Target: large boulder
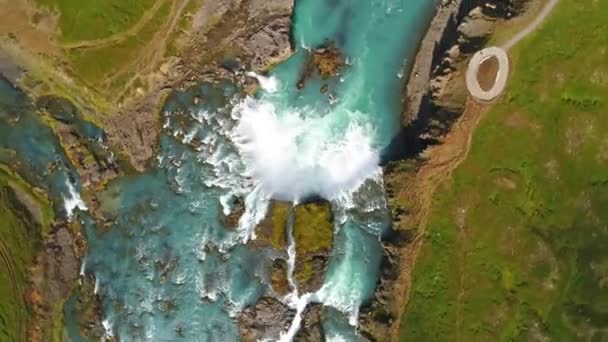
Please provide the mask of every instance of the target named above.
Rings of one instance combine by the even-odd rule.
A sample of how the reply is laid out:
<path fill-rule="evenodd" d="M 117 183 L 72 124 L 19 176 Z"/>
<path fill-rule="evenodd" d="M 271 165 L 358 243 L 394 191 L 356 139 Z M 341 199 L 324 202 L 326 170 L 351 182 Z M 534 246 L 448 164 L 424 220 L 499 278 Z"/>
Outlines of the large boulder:
<path fill-rule="evenodd" d="M 270 247 L 280 251 L 287 251 L 287 237 L 286 230 L 289 216 L 292 209 L 292 203 L 277 201 L 272 201 L 265 218 L 256 228 L 256 239 L 253 243 L 254 245 L 262 247 Z"/>
<path fill-rule="evenodd" d="M 295 315 L 295 311 L 279 301 L 271 297 L 262 297 L 255 304 L 244 309 L 240 314 L 238 320 L 239 333 L 244 341 L 256 341 L 268 339 L 273 340 L 277 340 L 282 331 L 287 331 Z"/>
<path fill-rule="evenodd" d="M 311 203 L 298 205 L 295 209 L 295 215 L 293 231 L 293 235 L 296 246 L 296 260 L 294 276 L 300 293 L 315 292 L 322 286 L 332 250 L 333 244 L 333 221 L 331 209 L 329 202 L 323 202 Z"/>
<path fill-rule="evenodd" d="M 302 319 L 300 328 L 293 341 L 300 342 L 311 342 L 326 341 L 325 332 L 323 327 L 324 313 L 323 304 L 309 304 L 302 314 Z"/>
<path fill-rule="evenodd" d="M 291 291 L 291 287 L 288 278 L 288 267 L 287 263 L 284 259 L 278 258 L 273 261 L 272 265 L 271 274 L 271 286 L 275 293 L 282 296 L 287 295 Z"/>

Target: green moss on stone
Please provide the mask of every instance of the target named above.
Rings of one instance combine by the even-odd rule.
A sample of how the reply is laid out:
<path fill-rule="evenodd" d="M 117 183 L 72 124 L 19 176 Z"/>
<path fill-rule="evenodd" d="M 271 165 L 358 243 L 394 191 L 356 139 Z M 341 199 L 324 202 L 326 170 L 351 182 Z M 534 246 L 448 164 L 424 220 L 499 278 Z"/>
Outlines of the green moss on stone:
<path fill-rule="evenodd" d="M 298 255 L 305 255 L 321 251 L 331 250 L 333 239 L 333 229 L 331 209 L 329 203 L 326 203 L 302 205 L 297 206 L 295 210 L 294 232 L 294 238 L 296 242 L 296 251 Z"/>
<path fill-rule="evenodd" d="M 331 208 L 328 202 L 322 202 L 296 206 L 293 231 L 293 235 L 296 246 L 296 267 L 294 275 L 299 285 L 299 288 L 304 291 L 314 291 L 323 279 L 323 274 L 315 274 L 321 270 L 313 268 L 313 259 L 316 257 L 326 258 L 331 252 L 333 244 L 333 226 Z M 324 267 L 328 264 L 324 262 Z"/>
<path fill-rule="evenodd" d="M 292 206 L 292 204 L 287 202 L 273 201 L 270 205 L 266 218 L 261 222 L 257 228 L 257 238 L 256 243 L 266 246 L 270 246 L 278 250 L 286 250 L 287 246 L 287 239 L 286 232 L 287 224 Z"/>

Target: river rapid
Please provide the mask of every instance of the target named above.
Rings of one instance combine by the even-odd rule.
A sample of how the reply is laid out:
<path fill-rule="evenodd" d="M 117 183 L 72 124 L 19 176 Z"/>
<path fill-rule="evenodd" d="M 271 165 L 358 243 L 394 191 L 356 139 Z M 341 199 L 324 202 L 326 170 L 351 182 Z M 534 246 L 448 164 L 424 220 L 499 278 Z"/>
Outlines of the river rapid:
<path fill-rule="evenodd" d="M 52 132 L 29 108 L 23 94 L 3 82 L 0 93 L 5 104 L 0 112 L 0 151 L 13 150 L 24 165 L 16 171 L 29 174 L 30 182 L 44 187 L 50 193 L 57 211 L 67 219 L 82 221 L 89 247 L 80 272 L 96 277 L 95 291 L 102 300 L 104 334 L 126 341 L 176 341 L 176 330 L 188 341 L 239 341 L 237 314 L 269 292 L 268 271 L 277 251 L 249 247 L 256 238 L 255 226 L 265 217 L 272 199 L 298 203 L 319 197 L 331 202 L 334 230 L 333 252 L 321 289 L 313 293 L 303 293 L 297 289 L 279 299 L 297 312 L 278 340 L 291 341 L 300 327 L 302 312 L 308 303 L 321 303 L 327 307 L 324 326 L 329 341 L 356 341 L 358 309 L 373 295 L 382 255 L 381 237 L 391 225 L 379 164 L 384 151 L 400 128 L 401 96 L 407 71 L 436 2 L 427 0 L 297 0 L 292 31 L 296 52 L 264 76 L 250 73 L 262 86 L 256 97 L 245 95 L 233 82 L 205 83 L 171 94 L 162 110 L 162 135 L 153 164 L 146 172 L 115 179 L 100 196 L 101 212 L 113 222 L 107 227 L 98 227 L 80 198 L 81 183 Z M 339 49 L 345 62 L 338 76 L 323 79 L 314 72 L 301 89 L 296 86 L 311 50 L 329 42 Z M 221 217 L 230 213 L 239 198 L 243 200 L 245 209 L 235 230 L 224 228 Z M 83 340 L 74 325 L 70 304 L 66 308 L 66 330 L 71 341 Z M 103 145 L 103 132 L 86 126 L 87 138 Z M 288 261 L 292 285 L 295 247 L 289 238 Z M 52 159 L 60 166 L 50 173 L 46 167 Z"/>

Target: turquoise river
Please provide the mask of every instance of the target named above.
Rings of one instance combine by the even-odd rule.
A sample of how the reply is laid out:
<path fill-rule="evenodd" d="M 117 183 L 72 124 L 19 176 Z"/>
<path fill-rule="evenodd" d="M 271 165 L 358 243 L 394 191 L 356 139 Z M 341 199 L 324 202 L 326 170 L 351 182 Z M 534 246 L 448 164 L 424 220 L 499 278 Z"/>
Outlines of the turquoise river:
<path fill-rule="evenodd" d="M 176 341 L 176 330 L 184 331 L 183 341 L 239 341 L 236 317 L 241 310 L 268 292 L 267 271 L 277 251 L 250 248 L 247 242 L 256 238 L 254 228 L 263 219 L 272 199 L 296 202 L 319 196 L 331 202 L 334 221 L 334 248 L 322 288 L 314 293 L 301 293 L 296 289 L 281 300 L 298 312 L 289 328 L 281 334 L 280 341 L 290 341 L 300 327 L 300 314 L 308 302 L 317 302 L 331 308 L 324 324 L 329 341 L 357 341 L 357 317 L 360 306 L 370 299 L 376 284 L 382 254 L 381 237 L 391 225 L 379 165 L 384 151 L 400 129 L 401 97 L 406 72 L 436 4 L 435 0 L 296 0 L 292 31 L 295 54 L 265 76 L 254 74 L 263 89 L 254 97 L 248 97 L 233 83 L 203 84 L 171 94 L 162 110 L 163 129 L 153 164 L 145 173 L 125 176 L 111 182 L 100 196 L 103 215 L 112 219 L 110 226 L 98 227 L 79 196 L 81 182 L 52 131 L 35 113 L 32 102 L 18 90 L 0 81 L 0 162 L 11 164 L 31 183 L 47 189 L 61 218 L 82 221 L 89 247 L 80 273 L 95 276 L 97 293 L 102 300 L 104 333 L 124 341 Z M 301 90 L 296 87 L 309 51 L 327 42 L 333 42 L 346 59 L 340 75 L 323 81 L 314 73 Z M 238 198 L 244 199 L 245 210 L 235 231 L 222 227 L 221 213 L 229 214 Z M 104 132 L 88 123 L 78 125 L 84 137 L 106 150 Z M 71 341 L 83 340 L 72 321 L 69 304 L 66 308 L 66 330 Z M 294 247 L 290 246 L 288 264 L 293 267 Z M 50 171 L 46 168 L 50 161 L 59 166 Z M 324 95 L 319 88 L 326 83 L 329 89 Z M 170 265 L 167 272 L 158 265 Z"/>

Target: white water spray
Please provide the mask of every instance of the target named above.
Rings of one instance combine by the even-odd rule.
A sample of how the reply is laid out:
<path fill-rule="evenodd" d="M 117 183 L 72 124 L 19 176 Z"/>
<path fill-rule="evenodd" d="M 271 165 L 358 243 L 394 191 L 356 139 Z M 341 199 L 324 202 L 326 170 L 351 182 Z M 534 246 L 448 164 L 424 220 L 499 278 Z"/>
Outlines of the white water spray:
<path fill-rule="evenodd" d="M 86 205 L 80 196 L 80 195 L 76 190 L 72 183 L 66 180 L 66 185 L 68 189 L 68 194 L 64 198 L 64 208 L 65 208 L 68 220 L 71 220 L 73 216 L 74 210 L 78 208 L 83 211 L 89 210 Z"/>
<path fill-rule="evenodd" d="M 232 114 L 240 120 L 231 138 L 237 146 L 246 166 L 246 177 L 250 177 L 260 186 L 263 193 L 275 199 L 297 201 L 313 195 L 318 195 L 328 199 L 332 199 L 346 192 L 351 192 L 378 170 L 379 156 L 372 143 L 373 132 L 366 124 L 363 114 L 340 108 L 333 112 L 322 115 L 311 110 L 301 110 L 293 109 L 279 110 L 272 102 L 247 98 L 236 106 Z"/>
<path fill-rule="evenodd" d="M 247 72 L 246 75 L 250 77 L 256 78 L 262 89 L 266 91 L 266 92 L 273 93 L 277 91 L 280 85 L 278 80 L 274 77 L 269 77 L 257 74 L 258 73 L 252 72 Z"/>
<path fill-rule="evenodd" d="M 287 231 L 288 247 L 287 251 L 288 255 L 288 271 L 287 275 L 288 281 L 290 285 L 293 290 L 294 291 L 287 296 L 290 297 L 297 298 L 298 294 L 297 284 L 294 277 L 296 258 L 296 246 L 293 234 L 294 215 L 295 210 L 292 208 L 290 211 L 287 224 Z M 294 202 L 294 206 L 296 205 Z"/>

